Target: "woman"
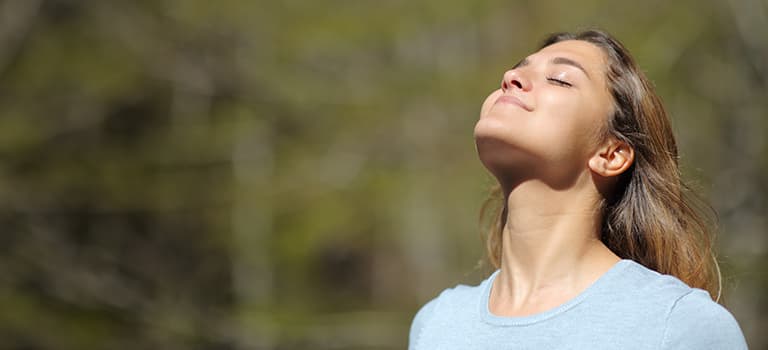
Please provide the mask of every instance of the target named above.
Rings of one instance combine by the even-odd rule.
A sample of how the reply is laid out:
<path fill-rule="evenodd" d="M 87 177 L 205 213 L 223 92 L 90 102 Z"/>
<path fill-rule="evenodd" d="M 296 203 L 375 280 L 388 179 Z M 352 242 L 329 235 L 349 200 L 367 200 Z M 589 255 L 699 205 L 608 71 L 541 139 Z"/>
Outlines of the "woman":
<path fill-rule="evenodd" d="M 480 161 L 499 182 L 500 209 L 488 238 L 489 259 L 498 270 L 476 287 L 460 285 L 446 290 L 421 308 L 412 322 L 409 349 L 746 349 L 746 343 L 737 322 L 727 310 L 712 300 L 709 293 L 719 299 L 719 274 L 706 222 L 685 196 L 677 162 L 677 149 L 668 118 L 657 94 L 620 42 L 600 31 L 588 31 L 576 34 L 556 34 L 547 39 L 542 48 L 505 73 L 500 87 L 484 101 L 474 134 Z"/>

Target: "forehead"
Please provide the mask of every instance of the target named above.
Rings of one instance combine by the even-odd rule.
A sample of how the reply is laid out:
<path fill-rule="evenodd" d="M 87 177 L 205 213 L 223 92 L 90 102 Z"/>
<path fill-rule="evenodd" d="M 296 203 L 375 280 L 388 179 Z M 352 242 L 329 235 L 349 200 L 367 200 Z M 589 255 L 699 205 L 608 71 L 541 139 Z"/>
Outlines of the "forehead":
<path fill-rule="evenodd" d="M 545 60 L 554 57 L 565 57 L 577 62 L 583 66 L 590 74 L 596 76 L 600 74 L 591 74 L 593 72 L 603 72 L 606 63 L 605 56 L 602 50 L 594 44 L 580 40 L 566 40 L 548 46 L 540 50 L 529 57 L 533 59 L 538 56 Z"/>

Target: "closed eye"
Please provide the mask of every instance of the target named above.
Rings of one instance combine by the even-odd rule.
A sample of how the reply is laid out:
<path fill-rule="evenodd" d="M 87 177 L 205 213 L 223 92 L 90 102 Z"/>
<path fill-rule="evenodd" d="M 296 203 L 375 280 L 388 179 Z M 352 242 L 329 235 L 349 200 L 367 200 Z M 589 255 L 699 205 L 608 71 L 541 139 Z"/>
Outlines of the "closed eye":
<path fill-rule="evenodd" d="M 571 87 L 572 85 L 572 84 L 562 80 L 554 78 L 547 78 L 547 80 L 557 85 L 567 87 Z"/>

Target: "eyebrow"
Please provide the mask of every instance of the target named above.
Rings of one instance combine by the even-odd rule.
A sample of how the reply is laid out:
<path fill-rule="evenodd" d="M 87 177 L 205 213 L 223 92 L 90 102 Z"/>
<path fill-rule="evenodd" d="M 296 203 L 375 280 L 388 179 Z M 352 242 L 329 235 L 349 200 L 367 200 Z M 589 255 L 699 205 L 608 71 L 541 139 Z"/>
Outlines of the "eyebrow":
<path fill-rule="evenodd" d="M 586 70 L 582 65 L 575 61 L 571 59 L 563 57 L 554 57 L 549 63 L 556 64 L 562 64 L 569 65 L 580 69 L 589 79 L 590 77 Z M 527 57 L 514 66 L 513 69 L 514 69 L 528 65 L 530 62 Z"/>

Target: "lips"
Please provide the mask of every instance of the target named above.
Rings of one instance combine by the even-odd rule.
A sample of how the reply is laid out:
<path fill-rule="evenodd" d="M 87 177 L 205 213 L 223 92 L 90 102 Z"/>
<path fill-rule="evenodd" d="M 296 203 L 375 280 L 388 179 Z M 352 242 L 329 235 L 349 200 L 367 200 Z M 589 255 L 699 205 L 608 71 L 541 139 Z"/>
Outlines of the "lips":
<path fill-rule="evenodd" d="M 526 104 L 516 97 L 511 95 L 510 95 L 505 94 L 498 97 L 494 104 L 512 104 L 522 108 L 526 110 L 527 111 L 532 111 L 532 108 Z"/>

